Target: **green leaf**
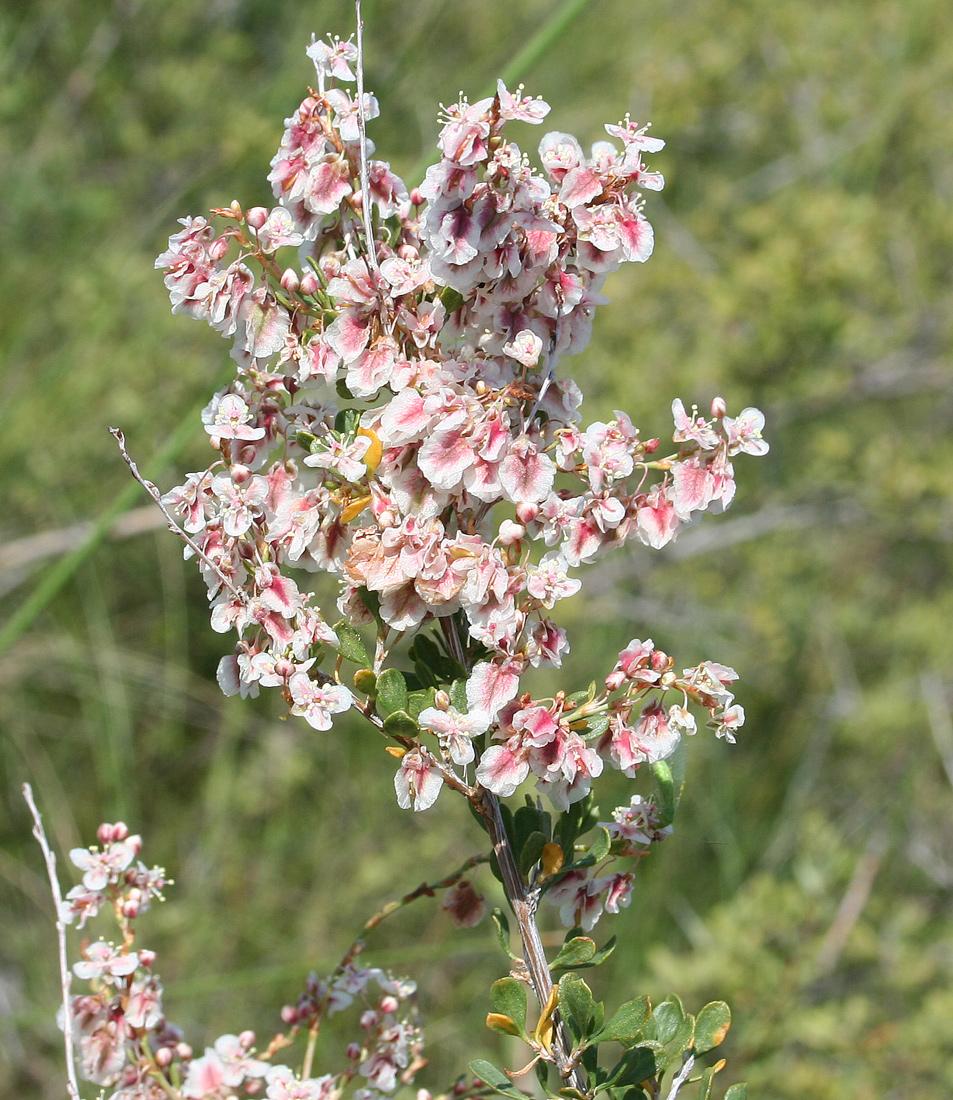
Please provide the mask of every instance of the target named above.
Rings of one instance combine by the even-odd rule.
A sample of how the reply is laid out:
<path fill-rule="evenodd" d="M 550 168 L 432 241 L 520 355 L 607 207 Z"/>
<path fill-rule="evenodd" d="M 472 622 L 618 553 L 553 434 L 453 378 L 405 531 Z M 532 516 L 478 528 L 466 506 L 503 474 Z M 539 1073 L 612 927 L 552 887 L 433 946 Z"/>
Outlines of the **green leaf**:
<path fill-rule="evenodd" d="M 731 1086 L 725 1093 L 724 1100 L 747 1100 L 748 1093 L 746 1083 L 738 1083 Z"/>
<path fill-rule="evenodd" d="M 595 1041 L 611 1040 L 627 1043 L 634 1043 L 642 1038 L 645 1026 L 652 1012 L 651 1003 L 647 995 L 622 1004 L 602 1030 L 594 1037 Z"/>
<path fill-rule="evenodd" d="M 567 1098 L 567 1100 L 588 1100 L 585 1094 L 573 1087 L 565 1087 L 560 1089 L 558 1095 L 561 1097 Z"/>
<path fill-rule="evenodd" d="M 656 1057 L 658 1044 L 646 1044 L 628 1050 L 610 1072 L 606 1081 L 596 1088 L 596 1092 L 604 1091 L 609 1088 L 617 1088 L 639 1084 L 656 1076 Z"/>
<path fill-rule="evenodd" d="M 434 706 L 434 699 L 435 691 L 431 686 L 423 690 L 411 692 L 409 696 L 407 710 L 410 715 L 415 719 L 419 718 L 420 713 L 426 709 Z"/>
<path fill-rule="evenodd" d="M 396 711 L 406 711 L 408 706 L 408 693 L 405 678 L 397 669 L 389 668 L 384 670 L 378 675 L 377 690 L 377 708 L 380 713 L 385 716 Z"/>
<path fill-rule="evenodd" d="M 344 658 L 357 664 L 362 668 L 368 668 L 371 664 L 371 660 L 360 636 L 353 626 L 346 620 L 342 620 L 333 627 L 339 639 L 337 650 Z"/>
<path fill-rule="evenodd" d="M 448 314 L 453 312 L 461 307 L 465 300 L 460 292 L 446 285 L 440 292 L 439 297 Z"/>
<path fill-rule="evenodd" d="M 673 776 L 669 764 L 665 761 L 659 761 L 650 766 L 653 776 L 653 799 L 659 810 L 659 823 L 662 828 L 671 825 L 674 819 L 677 806 L 675 798 L 675 789 Z"/>
<path fill-rule="evenodd" d="M 586 730 L 582 735 L 584 740 L 589 741 L 602 736 L 608 728 L 609 722 L 609 715 L 598 715 L 589 720 Z"/>
<path fill-rule="evenodd" d="M 416 737 L 420 732 L 420 727 L 407 711 L 397 710 L 385 717 L 383 724 L 383 730 L 387 735 L 395 737 Z"/>
<path fill-rule="evenodd" d="M 542 814 L 530 801 L 527 795 L 527 804 L 518 808 L 514 814 L 514 846 L 517 854 L 521 853 L 529 836 L 535 832 L 543 832 L 541 825 Z"/>
<path fill-rule="evenodd" d="M 525 984 L 512 977 L 503 977 L 492 984 L 490 994 L 490 1000 L 494 1012 L 507 1016 L 518 1026 L 521 1035 L 525 1029 L 527 1006 L 527 993 Z"/>
<path fill-rule="evenodd" d="M 468 702 L 466 692 L 466 680 L 460 679 L 453 682 L 450 687 L 449 692 L 451 703 L 458 712 L 466 713 L 468 708 Z"/>
<path fill-rule="evenodd" d="M 695 1021 L 691 1015 L 685 1013 L 681 1002 L 677 996 L 670 995 L 655 1008 L 643 1032 L 647 1039 L 655 1040 L 661 1044 L 663 1049 L 657 1061 L 663 1070 L 681 1058 L 682 1054 L 691 1046 L 694 1038 Z"/>
<path fill-rule="evenodd" d="M 508 956 L 515 961 L 522 962 L 520 958 L 513 953 L 510 947 L 510 932 L 508 920 L 501 909 L 495 908 L 492 912 L 492 918 L 496 927 L 498 939 L 501 947 Z"/>
<path fill-rule="evenodd" d="M 544 1061 L 540 1060 L 535 1064 L 535 1073 L 538 1081 L 545 1095 L 549 1095 L 547 1086 L 548 1084 L 548 1066 Z"/>
<path fill-rule="evenodd" d="M 519 868 L 525 876 L 535 863 L 539 860 L 547 840 L 546 836 L 541 832 L 532 832 L 523 844 L 519 856 Z"/>
<path fill-rule="evenodd" d="M 334 426 L 334 430 L 340 434 L 345 435 L 357 430 L 360 424 L 360 413 L 355 409 L 345 409 L 340 411 L 335 415 Z"/>
<path fill-rule="evenodd" d="M 596 944 L 591 938 L 579 936 L 572 939 L 565 943 L 553 960 L 549 964 L 551 971 L 560 968 L 576 967 L 589 962 L 596 955 Z"/>
<path fill-rule="evenodd" d="M 609 853 L 611 845 L 611 838 L 606 828 L 600 828 L 595 839 L 589 847 L 588 854 L 592 859 L 594 863 L 601 862 Z"/>
<path fill-rule="evenodd" d="M 503 1072 L 487 1061 L 480 1059 L 469 1062 L 469 1067 L 474 1076 L 478 1078 L 495 1091 L 514 1100 L 526 1100 L 524 1094 L 514 1087 L 511 1081 Z"/>
<path fill-rule="evenodd" d="M 728 1005 L 720 1001 L 706 1004 L 697 1016 L 695 1028 L 695 1042 L 694 1047 L 697 1054 L 703 1054 L 717 1047 L 723 1042 L 731 1023 L 731 1014 Z"/>
<path fill-rule="evenodd" d="M 600 965 L 612 954 L 615 949 L 617 942 L 617 936 L 613 934 L 603 947 L 599 949 L 587 965 L 592 967 Z"/>
<path fill-rule="evenodd" d="M 591 991 L 585 981 L 576 974 L 570 973 L 564 975 L 559 981 L 557 991 L 557 1001 L 560 1013 L 576 1040 L 585 1040 L 593 1031 L 592 1023 L 595 1012 L 595 1004 Z"/>

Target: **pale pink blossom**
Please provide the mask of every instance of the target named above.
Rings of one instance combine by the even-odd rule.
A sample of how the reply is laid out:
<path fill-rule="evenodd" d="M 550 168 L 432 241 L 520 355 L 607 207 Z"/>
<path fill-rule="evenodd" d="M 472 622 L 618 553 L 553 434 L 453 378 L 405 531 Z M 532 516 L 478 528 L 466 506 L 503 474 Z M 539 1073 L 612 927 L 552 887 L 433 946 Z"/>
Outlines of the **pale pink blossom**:
<path fill-rule="evenodd" d="M 291 676 L 288 685 L 293 701 L 291 713 L 303 717 L 315 730 L 329 730 L 332 725 L 332 715 L 348 710 L 353 705 L 353 695 L 344 685 L 333 683 L 322 684 L 312 679 L 305 673 L 300 672 Z"/>
<path fill-rule="evenodd" d="M 435 759 L 424 749 L 415 749 L 404 755 L 394 781 L 398 804 L 405 809 L 411 808 L 416 812 L 425 810 L 434 804 L 443 785 L 443 775 Z"/>

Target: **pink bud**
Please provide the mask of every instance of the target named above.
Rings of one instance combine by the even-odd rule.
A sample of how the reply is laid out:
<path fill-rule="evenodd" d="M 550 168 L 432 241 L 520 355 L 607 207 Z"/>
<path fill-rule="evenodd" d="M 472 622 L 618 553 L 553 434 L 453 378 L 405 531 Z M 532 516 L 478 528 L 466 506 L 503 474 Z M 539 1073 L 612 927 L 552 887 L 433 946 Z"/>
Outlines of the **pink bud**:
<path fill-rule="evenodd" d="M 625 674 L 621 672 L 614 672 L 607 676 L 605 681 L 607 689 L 610 691 L 614 691 L 619 689 L 625 681 Z"/>
<path fill-rule="evenodd" d="M 245 1083 L 244 1088 L 246 1095 L 257 1095 L 261 1090 L 264 1085 L 264 1082 L 260 1080 L 250 1080 Z"/>
<path fill-rule="evenodd" d="M 164 1068 L 170 1065 L 173 1060 L 174 1056 L 172 1049 L 165 1047 L 160 1047 L 155 1053 L 155 1059 L 158 1065 Z"/>
<path fill-rule="evenodd" d="M 233 482 L 238 485 L 244 484 L 251 475 L 251 471 L 245 464 L 235 463 L 230 466 L 229 471 L 230 476 Z"/>
<path fill-rule="evenodd" d="M 510 520 L 504 520 L 500 525 L 498 536 L 499 543 L 504 546 L 509 546 L 519 541 L 525 536 L 526 532 L 525 527 Z"/>
<path fill-rule="evenodd" d="M 296 670 L 294 663 L 286 657 L 281 657 L 275 663 L 275 670 L 278 675 L 286 679 L 290 678 Z"/>
<path fill-rule="evenodd" d="M 312 296 L 316 294 L 320 286 L 319 281 L 313 271 L 305 271 L 301 278 L 299 287 L 300 291 L 303 295 Z"/>
<path fill-rule="evenodd" d="M 350 1042 L 346 1049 L 346 1057 L 350 1060 L 355 1061 L 361 1058 L 362 1048 L 357 1042 Z"/>
<path fill-rule="evenodd" d="M 245 1030 L 239 1034 L 239 1041 L 242 1047 L 247 1050 L 254 1044 L 255 1038 L 255 1033 L 251 1030 Z"/>
<path fill-rule="evenodd" d="M 252 446 L 244 446 L 238 453 L 238 458 L 242 464 L 247 465 L 254 463 L 256 456 L 256 449 Z"/>
<path fill-rule="evenodd" d="M 117 839 L 126 840 L 129 846 L 137 857 L 142 849 L 142 837 L 137 835 L 129 837 L 127 828 L 122 822 L 116 827 L 124 830 L 123 835 Z"/>
<path fill-rule="evenodd" d="M 521 524 L 525 525 L 533 521 L 539 513 L 539 507 L 535 503 L 521 502 L 516 508 L 516 514 Z"/>
<path fill-rule="evenodd" d="M 441 689 L 435 692 L 434 703 L 435 708 L 443 711 L 447 711 L 451 704 L 450 696 L 445 690 Z"/>
<path fill-rule="evenodd" d="M 649 663 L 652 670 L 660 672 L 665 670 L 668 665 L 669 659 L 667 654 L 660 650 L 654 650 L 651 656 Z"/>
<path fill-rule="evenodd" d="M 289 1025 L 293 1024 L 297 1021 L 298 1015 L 297 1009 L 291 1005 L 286 1005 L 281 1008 L 280 1015 L 282 1020 L 285 1024 Z"/>
<path fill-rule="evenodd" d="M 138 951 L 139 962 L 143 967 L 148 968 L 152 966 L 156 958 L 156 954 L 154 951 L 147 949 L 143 949 Z"/>
<path fill-rule="evenodd" d="M 112 825 L 107 823 L 101 823 L 97 830 L 97 838 L 101 844 L 106 845 L 112 841 Z"/>
<path fill-rule="evenodd" d="M 351 201 L 357 211 L 361 211 L 363 208 L 363 195 L 361 189 L 356 189 L 351 196 Z"/>
<path fill-rule="evenodd" d="M 208 254 L 213 261 L 217 262 L 224 258 L 229 249 L 229 239 L 226 237 L 220 237 L 215 240 L 209 245 Z"/>
<path fill-rule="evenodd" d="M 130 919 L 134 919 L 139 915 L 140 909 L 140 903 L 139 899 L 127 899 L 122 906 L 122 913 L 125 918 Z"/>
<path fill-rule="evenodd" d="M 175 1052 L 181 1060 L 186 1061 L 190 1060 L 194 1054 L 192 1048 L 188 1043 L 180 1042 L 175 1045 Z"/>
<path fill-rule="evenodd" d="M 112 827 L 112 840 L 118 842 L 126 840 L 129 835 L 128 825 L 121 821 L 116 823 Z"/>
<path fill-rule="evenodd" d="M 422 206 L 425 201 L 420 192 L 419 188 L 414 187 L 410 189 L 409 195 L 410 201 L 414 206 Z"/>
<path fill-rule="evenodd" d="M 646 441 L 644 444 L 644 453 L 651 454 L 657 451 L 660 443 L 659 438 L 654 438 Z"/>
<path fill-rule="evenodd" d="M 261 207 L 255 207 L 246 212 L 246 221 L 249 226 L 256 231 L 260 230 L 267 220 L 269 215 L 268 209 Z"/>
<path fill-rule="evenodd" d="M 395 1013 L 399 1007 L 399 1002 L 397 998 L 392 995 L 386 995 L 379 1001 L 379 1007 L 382 1012 L 389 1014 Z"/>
<path fill-rule="evenodd" d="M 299 276 L 294 269 L 289 267 L 283 273 L 280 280 L 280 284 L 282 288 L 289 292 L 295 292 L 298 288 L 300 284 Z"/>
<path fill-rule="evenodd" d="M 716 396 L 711 403 L 711 416 L 716 419 L 721 419 L 726 415 L 727 409 L 726 401 L 720 396 Z"/>
<path fill-rule="evenodd" d="M 366 1030 L 373 1028 L 379 1021 L 378 1014 L 373 1010 L 367 1010 L 360 1016 L 360 1026 Z"/>

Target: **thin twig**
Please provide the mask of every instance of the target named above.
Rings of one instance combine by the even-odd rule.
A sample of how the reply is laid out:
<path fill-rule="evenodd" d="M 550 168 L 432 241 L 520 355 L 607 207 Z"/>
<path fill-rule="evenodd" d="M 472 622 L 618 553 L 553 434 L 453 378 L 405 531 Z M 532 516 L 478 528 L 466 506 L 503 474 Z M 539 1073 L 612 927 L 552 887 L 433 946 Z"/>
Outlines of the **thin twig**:
<path fill-rule="evenodd" d="M 56 911 L 56 928 L 59 956 L 60 978 L 64 1016 L 63 1028 L 67 1078 L 67 1090 L 72 1100 L 80 1100 L 80 1096 L 75 1066 L 71 1016 L 71 975 L 68 964 L 66 945 L 65 924 L 62 919 L 61 912 L 63 902 L 56 871 L 56 858 L 49 845 L 42 822 L 41 816 L 36 806 L 30 783 L 24 783 L 21 788 L 23 796 L 30 810 L 34 824 L 32 832 L 42 851 L 46 866 L 52 895 Z"/>
<path fill-rule="evenodd" d="M 134 478 L 141 484 L 153 499 L 165 518 L 170 531 L 179 536 L 194 553 L 216 574 L 223 584 L 243 605 L 246 601 L 245 595 L 238 589 L 215 561 L 207 555 L 189 535 L 181 528 L 163 502 L 161 493 L 155 485 L 141 475 L 136 464 L 126 450 L 124 433 L 120 429 L 108 428 L 110 434 L 115 438 L 122 456 Z"/>
<path fill-rule="evenodd" d="M 680 1071 L 673 1080 L 668 1094 L 665 1100 L 675 1100 L 682 1086 L 685 1082 L 690 1074 L 695 1062 L 695 1055 L 689 1055 L 686 1059 Z"/>
<path fill-rule="evenodd" d="M 460 867 L 452 873 L 433 883 L 423 883 L 414 890 L 400 898 L 387 903 L 364 924 L 362 932 L 367 932 L 374 928 L 385 919 L 405 906 L 420 897 L 427 896 L 433 896 L 438 889 L 447 889 L 457 883 L 469 870 L 478 865 L 489 861 L 490 857 L 486 852 L 471 857 Z"/>
<path fill-rule="evenodd" d="M 367 149 L 365 93 L 364 88 L 363 22 L 361 7 L 361 0 L 355 0 L 357 61 L 356 65 L 361 189 L 362 209 L 367 261 L 369 268 L 379 274 L 379 267 L 372 221 Z"/>

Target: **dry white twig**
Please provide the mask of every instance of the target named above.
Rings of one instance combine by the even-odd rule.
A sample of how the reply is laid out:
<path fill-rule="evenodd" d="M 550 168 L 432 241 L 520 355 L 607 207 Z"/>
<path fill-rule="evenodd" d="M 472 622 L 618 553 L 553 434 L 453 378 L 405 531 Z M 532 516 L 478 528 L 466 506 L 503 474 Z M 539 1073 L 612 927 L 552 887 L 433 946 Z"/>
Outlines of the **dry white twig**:
<path fill-rule="evenodd" d="M 56 872 L 56 858 L 49 845 L 39 812 L 34 801 L 32 789 L 29 783 L 24 783 L 21 789 L 34 821 L 33 834 L 43 853 L 56 912 L 56 927 L 59 955 L 60 976 L 64 1015 L 63 1028 L 67 1078 L 67 1090 L 72 1100 L 81 1100 L 76 1074 L 72 1033 L 70 1003 L 71 973 L 69 969 L 66 948 L 65 925 L 61 917 L 62 897 Z"/>
<path fill-rule="evenodd" d="M 192 550 L 218 577 L 226 588 L 243 604 L 247 602 L 244 593 L 237 588 L 216 562 L 207 555 L 198 545 L 178 524 L 163 502 L 159 489 L 141 475 L 136 464 L 126 450 L 124 433 L 120 429 L 108 428 L 109 432 L 116 440 L 122 456 L 134 478 L 141 484 L 153 499 L 165 518 L 170 531 L 180 537 Z"/>
<path fill-rule="evenodd" d="M 694 1066 L 695 1060 L 694 1055 L 690 1055 L 686 1059 L 681 1069 L 672 1082 L 670 1090 L 665 1100 L 675 1100 L 682 1086 L 686 1081 Z"/>

